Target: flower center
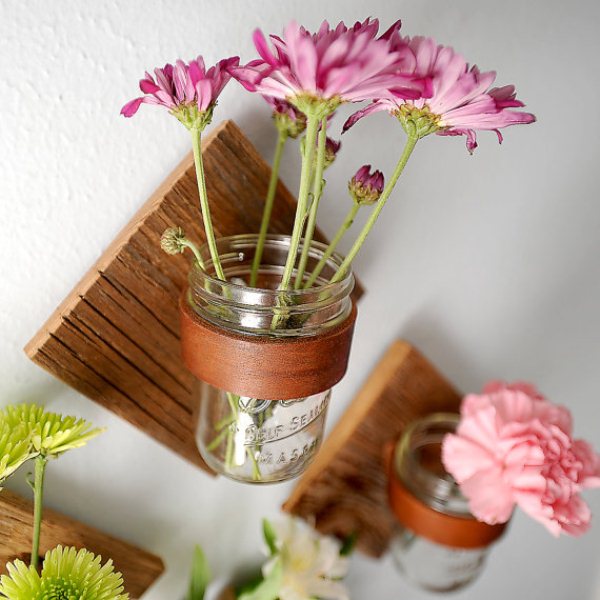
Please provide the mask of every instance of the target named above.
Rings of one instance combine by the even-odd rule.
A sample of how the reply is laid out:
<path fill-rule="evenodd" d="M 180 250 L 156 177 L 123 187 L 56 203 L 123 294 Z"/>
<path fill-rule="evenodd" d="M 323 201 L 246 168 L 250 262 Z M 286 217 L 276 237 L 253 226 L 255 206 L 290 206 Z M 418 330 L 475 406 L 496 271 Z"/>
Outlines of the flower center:
<path fill-rule="evenodd" d="M 83 596 L 84 592 L 80 587 L 70 580 L 62 578 L 52 578 L 50 579 L 43 579 L 41 583 L 41 588 L 40 592 L 36 598 L 36 600 L 77 600 Z"/>

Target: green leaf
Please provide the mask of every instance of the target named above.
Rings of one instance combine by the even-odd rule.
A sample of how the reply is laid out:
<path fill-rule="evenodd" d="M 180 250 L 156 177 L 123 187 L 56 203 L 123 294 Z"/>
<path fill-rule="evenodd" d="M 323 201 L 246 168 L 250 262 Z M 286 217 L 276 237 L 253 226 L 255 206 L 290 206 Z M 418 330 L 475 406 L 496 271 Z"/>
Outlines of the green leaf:
<path fill-rule="evenodd" d="M 254 590 L 242 593 L 238 598 L 238 600 L 277 600 L 280 592 L 283 578 L 283 569 L 280 560 L 277 561 L 269 574 Z"/>
<path fill-rule="evenodd" d="M 205 556 L 200 546 L 197 545 L 194 550 L 193 562 L 188 596 L 187 600 L 203 600 L 207 587 L 211 579 L 211 573 Z"/>
<path fill-rule="evenodd" d="M 266 519 L 263 519 L 263 535 L 271 556 L 275 555 L 278 552 L 276 544 L 276 534 L 271 522 Z"/>
<path fill-rule="evenodd" d="M 340 556 L 346 556 L 350 555 L 353 551 L 357 541 L 358 535 L 356 531 L 352 532 L 343 542 L 342 546 L 340 550 Z"/>
<path fill-rule="evenodd" d="M 262 573 L 259 571 L 256 575 L 249 580 L 235 588 L 235 598 L 238 598 L 243 595 L 252 592 L 262 583 L 263 579 Z"/>

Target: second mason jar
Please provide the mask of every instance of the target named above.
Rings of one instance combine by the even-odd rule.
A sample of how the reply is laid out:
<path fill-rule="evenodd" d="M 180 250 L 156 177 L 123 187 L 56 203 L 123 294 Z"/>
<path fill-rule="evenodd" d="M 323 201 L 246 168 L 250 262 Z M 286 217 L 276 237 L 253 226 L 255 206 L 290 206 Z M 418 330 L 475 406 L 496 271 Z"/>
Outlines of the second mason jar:
<path fill-rule="evenodd" d="M 506 524 L 491 525 L 478 521 L 469 510 L 468 503 L 453 478 L 444 469 L 441 458 L 441 449 L 444 436 L 455 431 L 459 418 L 459 414 L 435 413 L 414 422 L 407 427 L 393 451 L 389 466 L 389 499 L 391 508 L 397 520 L 396 532 L 391 544 L 391 551 L 398 567 L 405 576 L 421 587 L 432 591 L 446 592 L 458 589 L 473 581 L 481 572 L 491 546 L 504 532 Z"/>
<path fill-rule="evenodd" d="M 342 261 L 337 254 L 328 259 L 314 288 L 278 290 L 290 242 L 289 236 L 270 235 L 265 242 L 256 288 L 248 285 L 258 238 L 252 234 L 218 239 L 217 246 L 226 281 L 215 278 L 207 248 L 201 248 L 206 271 L 194 266 L 190 272 L 189 289 L 181 303 L 181 331 L 183 360 L 196 379 L 194 394 L 197 445 L 206 463 L 217 472 L 235 480 L 256 483 L 283 481 L 302 473 L 321 445 L 331 388 L 346 372 L 356 312 L 350 296 L 355 282 L 350 272 L 338 283 L 328 283 Z M 312 242 L 306 272 L 310 274 L 327 249 L 323 244 Z"/>

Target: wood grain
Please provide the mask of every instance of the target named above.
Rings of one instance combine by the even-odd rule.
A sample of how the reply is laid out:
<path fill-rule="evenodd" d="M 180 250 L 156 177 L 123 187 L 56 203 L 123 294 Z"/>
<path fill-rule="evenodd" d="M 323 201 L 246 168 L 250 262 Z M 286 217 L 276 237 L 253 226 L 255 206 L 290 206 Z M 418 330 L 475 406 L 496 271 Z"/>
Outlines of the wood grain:
<path fill-rule="evenodd" d="M 182 364 L 180 355 L 178 298 L 187 283 L 188 259 L 183 256 L 169 256 L 160 250 L 160 237 L 166 227 L 181 225 L 190 238 L 203 243 L 205 239 L 201 222 L 193 158 L 190 153 L 142 207 L 24 349 L 27 355 L 36 363 L 83 394 L 103 405 L 195 464 L 208 470 L 197 450 L 194 442 L 191 394 L 192 377 Z M 229 120 L 215 128 L 202 143 L 210 207 L 217 237 L 259 231 L 262 207 L 270 175 L 270 168 L 235 124 Z M 291 233 L 296 204 L 293 197 L 280 181 L 277 190 L 271 229 L 273 233 Z M 355 299 L 363 290 L 357 284 Z M 317 233 L 316 238 L 323 241 L 322 233 Z"/>
<path fill-rule="evenodd" d="M 78 549 L 85 548 L 97 555 L 101 555 L 104 561 L 112 558 L 116 570 L 122 573 L 125 583 L 125 589 L 132 598 L 139 598 L 164 571 L 163 561 L 158 557 L 119 539 L 114 538 L 70 518 L 48 509 L 44 509 L 40 549 L 41 555 L 60 544 L 64 546 L 73 546 Z M 31 550 L 32 514 L 32 503 L 5 489 L 0 492 L 0 573 L 5 571 L 6 563 L 18 558 L 28 562 Z"/>
<path fill-rule="evenodd" d="M 319 531 L 345 538 L 355 532 L 358 536 L 357 548 L 369 556 L 378 557 L 384 553 L 390 541 L 394 519 L 389 507 L 387 491 L 387 477 L 383 457 L 385 445 L 399 438 L 405 426 L 417 418 L 433 412 L 458 410 L 460 395 L 416 349 L 406 342 L 397 340 L 387 351 L 334 429 L 284 505 L 285 510 L 315 523 Z"/>

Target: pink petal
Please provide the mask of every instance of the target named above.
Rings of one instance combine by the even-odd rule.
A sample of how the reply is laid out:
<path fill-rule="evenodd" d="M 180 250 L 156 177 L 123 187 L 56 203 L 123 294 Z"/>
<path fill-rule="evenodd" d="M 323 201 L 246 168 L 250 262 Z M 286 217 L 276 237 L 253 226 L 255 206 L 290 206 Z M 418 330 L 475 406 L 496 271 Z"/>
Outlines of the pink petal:
<path fill-rule="evenodd" d="M 442 461 L 447 472 L 450 473 L 459 484 L 474 476 L 478 472 L 495 467 L 496 463 L 494 459 L 494 455 L 485 448 L 469 439 L 448 433 L 444 438 L 442 446 Z"/>
<path fill-rule="evenodd" d="M 514 507 L 514 501 L 510 488 L 503 483 L 501 470 L 497 468 L 478 473 L 461 484 L 461 490 L 469 500 L 469 506 L 471 511 L 476 518 L 489 524 L 506 523 L 511 517 Z"/>
<path fill-rule="evenodd" d="M 343 126 L 343 134 L 354 125 L 362 118 L 370 114 L 386 110 L 390 110 L 390 105 L 386 104 L 382 102 L 374 102 L 365 108 L 355 112 L 347 119 Z"/>
<path fill-rule="evenodd" d="M 263 60 L 272 66 L 277 66 L 277 61 L 270 49 L 264 35 L 260 29 L 256 29 L 253 34 L 253 41 L 256 48 L 259 54 Z"/>
<path fill-rule="evenodd" d="M 120 114 L 128 118 L 136 114 L 140 106 L 144 101 L 144 97 L 142 97 L 131 100 L 122 107 Z"/>
<path fill-rule="evenodd" d="M 203 112 L 207 110 L 210 105 L 213 101 L 212 90 L 212 85 L 210 79 L 204 79 L 197 82 L 196 86 L 197 100 L 197 106 L 199 111 Z"/>
<path fill-rule="evenodd" d="M 139 85 L 142 92 L 146 94 L 153 94 L 160 91 L 160 87 L 148 76 L 147 78 L 140 80 Z"/>
<path fill-rule="evenodd" d="M 578 481 L 582 488 L 595 488 L 600 487 L 600 455 L 597 454 L 589 443 L 583 440 L 575 440 L 572 446 L 573 452 L 582 465 L 581 470 L 579 474 Z"/>

